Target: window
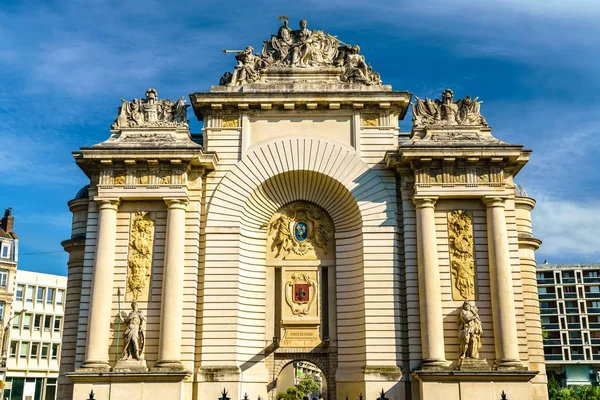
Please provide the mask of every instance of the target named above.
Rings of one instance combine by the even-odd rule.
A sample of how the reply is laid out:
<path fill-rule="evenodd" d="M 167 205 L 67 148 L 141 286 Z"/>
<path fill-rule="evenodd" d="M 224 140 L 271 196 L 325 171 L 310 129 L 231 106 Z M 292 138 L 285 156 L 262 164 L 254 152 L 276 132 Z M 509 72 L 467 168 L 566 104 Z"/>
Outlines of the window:
<path fill-rule="evenodd" d="M 27 358 L 29 346 L 29 342 L 21 342 L 20 351 L 20 358 Z"/>
<path fill-rule="evenodd" d="M 41 359 L 46 359 L 48 358 L 48 354 L 49 346 L 48 344 L 42 344 L 41 351 Z"/>
<path fill-rule="evenodd" d="M 52 360 L 56 360 L 58 359 L 59 345 L 59 344 L 55 343 L 57 344 L 52 344 L 52 353 L 51 358 Z"/>
<path fill-rule="evenodd" d="M 598 277 L 598 271 L 590 271 L 587 273 L 587 277 L 591 277 L 596 278 Z"/>
<path fill-rule="evenodd" d="M 42 287 L 38 287 L 37 290 L 36 302 L 39 303 L 43 303 L 44 299 L 44 288 Z"/>
<path fill-rule="evenodd" d="M 547 324 L 551 323 L 550 321 L 550 317 L 546 316 L 542 316 L 541 319 L 541 320 L 543 324 Z"/>
<path fill-rule="evenodd" d="M 539 287 L 538 289 L 538 293 L 541 294 L 546 294 L 547 292 L 547 288 L 545 287 Z"/>
<path fill-rule="evenodd" d="M 34 318 L 34 322 L 33 329 L 35 331 L 39 331 L 41 327 L 42 319 L 42 315 L 36 314 Z"/>
<path fill-rule="evenodd" d="M 7 287 L 8 283 L 8 271 L 6 270 L 0 270 L 0 287 Z"/>
<path fill-rule="evenodd" d="M 39 345 L 38 343 L 33 343 L 32 342 L 31 347 L 30 357 L 35 358 L 37 358 L 38 357 L 38 353 Z"/>
<path fill-rule="evenodd" d="M 44 321 L 44 331 L 50 331 L 50 330 L 52 323 L 52 316 L 48 315 L 46 315 Z"/>
<path fill-rule="evenodd" d="M 54 300 L 54 293 L 55 289 L 53 288 L 48 288 L 47 293 L 48 291 L 47 298 L 47 304 L 53 304 Z"/>
<path fill-rule="evenodd" d="M 65 291 L 61 289 L 60 288 L 57 292 L 57 305 L 61 305 L 63 304 L 64 294 Z"/>
<path fill-rule="evenodd" d="M 18 286 L 17 284 L 16 296 L 16 300 L 18 301 L 22 301 L 23 299 L 23 297 L 24 285 L 20 284 Z"/>
<path fill-rule="evenodd" d="M 62 318 L 57 316 L 56 316 L 54 320 L 54 332 L 60 332 L 61 326 L 61 322 Z"/>
<path fill-rule="evenodd" d="M 592 301 L 591 303 L 591 307 L 594 308 L 600 308 L 600 301 Z"/>
<path fill-rule="evenodd" d="M 23 315 L 23 329 L 25 330 L 29 330 L 31 326 L 32 314 L 28 313 Z"/>
<path fill-rule="evenodd" d="M 26 289 L 26 297 L 25 295 L 26 302 L 33 302 L 33 299 L 34 287 L 28 285 Z"/>
<path fill-rule="evenodd" d="M 10 253 L 11 247 L 10 243 L 4 242 L 2 242 L 0 257 L 1 257 L 6 259 L 10 257 Z"/>
<path fill-rule="evenodd" d="M 600 293 L 600 286 L 592 286 L 588 287 L 590 288 L 589 292 L 592 293 Z"/>
<path fill-rule="evenodd" d="M 10 350 L 10 357 L 12 358 L 16 358 L 17 350 L 18 346 L 18 342 L 15 341 L 11 341 Z"/>
<path fill-rule="evenodd" d="M 20 324 L 21 314 L 16 314 L 13 319 L 13 326 L 12 324 L 13 329 L 18 329 L 20 328 Z"/>
<path fill-rule="evenodd" d="M 4 310 L 5 306 L 5 302 L 0 302 L 0 321 L 3 321 Z"/>

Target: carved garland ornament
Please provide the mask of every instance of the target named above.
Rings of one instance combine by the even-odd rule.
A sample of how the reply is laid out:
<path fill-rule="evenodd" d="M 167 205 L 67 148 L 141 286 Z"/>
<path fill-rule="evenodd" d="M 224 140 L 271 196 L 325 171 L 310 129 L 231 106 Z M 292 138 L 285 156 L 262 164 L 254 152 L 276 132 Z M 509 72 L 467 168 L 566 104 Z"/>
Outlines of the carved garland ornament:
<path fill-rule="evenodd" d="M 472 219 L 468 212 L 463 210 L 454 210 L 448 214 L 448 225 L 449 241 L 450 259 L 452 282 L 452 294 L 453 300 L 475 300 L 475 271 L 474 244 Z"/>
<path fill-rule="evenodd" d="M 285 290 L 285 298 L 294 315 L 308 315 L 315 300 L 317 291 L 316 282 L 310 278 L 309 274 L 299 273 L 294 273 L 286 283 Z"/>
<path fill-rule="evenodd" d="M 328 235 L 331 231 L 331 227 L 327 216 L 324 215 L 320 209 L 315 206 L 308 204 L 294 204 L 281 210 L 280 214 L 269 226 L 269 235 L 272 239 L 271 247 L 271 251 L 275 252 L 274 258 L 282 256 L 285 258 L 291 252 L 299 256 L 303 256 L 315 251 L 316 248 L 321 248 L 327 255 Z"/>
<path fill-rule="evenodd" d="M 155 224 L 154 220 L 149 212 L 136 212 L 132 217 L 129 246 L 127 284 L 127 295 L 137 300 L 148 293 L 149 283 L 151 272 Z"/>

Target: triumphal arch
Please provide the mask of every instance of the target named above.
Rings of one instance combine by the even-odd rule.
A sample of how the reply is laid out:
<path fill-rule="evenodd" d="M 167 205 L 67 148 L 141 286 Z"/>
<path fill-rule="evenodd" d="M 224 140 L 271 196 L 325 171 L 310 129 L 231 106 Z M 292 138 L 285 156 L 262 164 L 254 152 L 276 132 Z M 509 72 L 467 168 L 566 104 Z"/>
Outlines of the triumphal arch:
<path fill-rule="evenodd" d="M 73 236 L 62 244 L 69 253 L 68 293 L 61 360 L 60 399 L 85 399 L 93 391 L 96 399 L 242 399 L 247 392 L 249 398 L 275 399 L 278 375 L 289 362 L 307 361 L 319 367 L 328 386 L 322 398 L 331 399 L 500 399 L 503 391 L 510 400 L 547 398 L 534 254 L 540 242 L 532 236 L 530 212 L 535 203 L 513 180 L 529 159 L 530 151 L 494 137 L 475 97 L 456 98 L 448 88 L 436 100 L 415 98 L 408 91 L 395 91 L 367 64 L 358 46 L 347 45 L 327 33 L 309 28 L 304 20 L 294 29 L 284 17 L 277 33 L 264 42 L 261 53 L 249 47 L 235 54 L 237 65 L 207 92 L 195 92 L 187 99 L 165 100 L 152 88 L 139 99 L 123 100 L 107 140 L 74 153 L 75 160 L 91 181 L 68 205 L 73 213 Z M 406 115 L 412 100 L 412 132 L 401 134 L 398 124 Z M 188 120 L 190 110 L 203 124 L 201 135 L 191 135 Z"/>

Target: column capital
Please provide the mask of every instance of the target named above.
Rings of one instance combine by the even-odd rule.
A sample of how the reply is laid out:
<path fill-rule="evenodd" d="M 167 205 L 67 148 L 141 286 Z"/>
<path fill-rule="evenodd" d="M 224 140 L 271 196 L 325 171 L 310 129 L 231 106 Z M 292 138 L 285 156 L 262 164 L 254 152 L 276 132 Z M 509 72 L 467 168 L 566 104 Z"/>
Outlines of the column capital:
<path fill-rule="evenodd" d="M 415 195 L 414 197 L 413 195 L 413 202 L 417 209 L 418 208 L 434 208 L 435 204 L 438 199 L 438 196 L 419 196 Z"/>
<path fill-rule="evenodd" d="M 94 201 L 97 203 L 99 211 L 100 210 L 105 209 L 109 209 L 118 210 L 118 207 L 120 203 L 120 199 L 118 198 L 117 198 L 116 198 L 94 197 Z"/>
<path fill-rule="evenodd" d="M 169 209 L 177 209 L 177 208 L 185 210 L 189 202 L 190 201 L 186 198 L 164 198 L 164 200 L 166 204 Z"/>
<path fill-rule="evenodd" d="M 486 208 L 499 207 L 505 208 L 505 200 L 508 198 L 506 197 L 494 195 L 487 195 L 482 197 L 482 201 L 486 206 Z"/>

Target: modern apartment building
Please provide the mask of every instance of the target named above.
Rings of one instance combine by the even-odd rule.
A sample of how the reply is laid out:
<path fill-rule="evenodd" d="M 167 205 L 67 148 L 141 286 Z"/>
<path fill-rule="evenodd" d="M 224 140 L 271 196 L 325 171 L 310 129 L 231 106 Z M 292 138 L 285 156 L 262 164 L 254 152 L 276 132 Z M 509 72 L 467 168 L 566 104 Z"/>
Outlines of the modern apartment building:
<path fill-rule="evenodd" d="M 600 384 L 600 263 L 578 264 L 550 264 L 545 263 L 537 266 L 537 278 L 544 342 L 544 350 L 548 376 L 553 376 L 565 385 L 579 385 Z"/>
<path fill-rule="evenodd" d="M 10 323 L 9 346 L 7 363 L 6 384 L 2 400 L 56 400 L 57 382 L 59 367 L 59 359 L 64 313 L 64 304 L 66 296 L 66 276 L 60 276 L 19 270 L 16 274 L 16 285 L 13 306 L 13 317 Z"/>

